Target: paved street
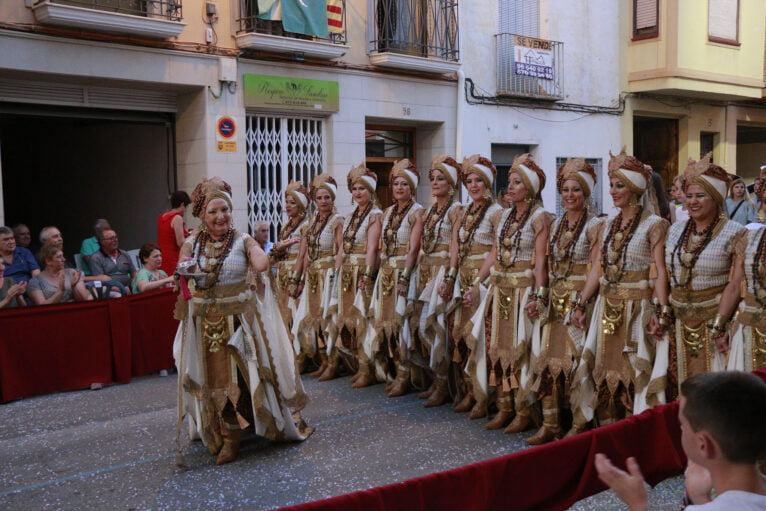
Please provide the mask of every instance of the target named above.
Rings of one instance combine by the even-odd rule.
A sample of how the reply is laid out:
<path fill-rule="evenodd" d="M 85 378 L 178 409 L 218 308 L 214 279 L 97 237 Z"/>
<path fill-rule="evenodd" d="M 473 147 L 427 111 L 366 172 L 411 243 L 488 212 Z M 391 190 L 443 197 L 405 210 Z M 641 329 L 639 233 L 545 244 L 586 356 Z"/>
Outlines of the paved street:
<path fill-rule="evenodd" d="M 398 481 L 483 460 L 526 448 L 525 434 L 510 436 L 484 430 L 482 421 L 470 421 L 446 407 L 424 409 L 415 394 L 396 399 L 387 398 L 381 385 L 355 391 L 349 388 L 348 377 L 321 384 L 310 378 L 303 378 L 312 400 L 303 415 L 317 429 L 313 436 L 301 444 L 276 444 L 251 437 L 244 440 L 238 461 L 218 468 L 200 442 L 194 442 L 186 449 L 187 470 L 174 469 L 174 447 L 176 379 L 173 375 L 167 378 L 149 377 L 95 391 L 89 390 L 61 393 L 0 405 L 0 509 L 267 509 L 319 499 Z M 681 499 L 679 478 L 664 483 L 652 492 L 654 509 L 678 510 Z M 574 509 L 620 509 L 612 494 L 605 493 L 579 503 Z"/>

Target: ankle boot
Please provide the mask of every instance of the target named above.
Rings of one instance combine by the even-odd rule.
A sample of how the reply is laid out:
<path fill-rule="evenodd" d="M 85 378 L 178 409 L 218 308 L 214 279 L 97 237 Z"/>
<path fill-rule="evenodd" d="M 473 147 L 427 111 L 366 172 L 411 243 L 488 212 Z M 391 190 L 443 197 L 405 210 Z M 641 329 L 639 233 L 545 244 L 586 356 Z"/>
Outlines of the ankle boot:
<path fill-rule="evenodd" d="M 428 399 L 434 391 L 436 387 L 436 380 L 435 377 L 432 383 L 427 390 L 424 391 L 418 394 L 418 398 L 421 399 Z"/>
<path fill-rule="evenodd" d="M 360 367 L 359 376 L 354 382 L 351 388 L 361 388 L 369 386 L 375 383 L 371 368 L 369 363 L 364 363 L 360 362 Z"/>
<path fill-rule="evenodd" d="M 308 374 L 310 377 L 317 378 L 321 376 L 324 372 L 328 366 L 328 357 L 325 352 L 320 352 L 320 356 L 321 362 L 320 366 L 314 371 Z"/>
<path fill-rule="evenodd" d="M 505 434 L 514 434 L 519 433 L 528 429 L 531 422 L 529 415 L 517 413 L 513 420 L 510 424 L 504 431 Z"/>
<path fill-rule="evenodd" d="M 410 384 L 409 382 L 410 378 L 410 367 L 408 362 L 399 362 L 397 365 L 397 376 L 392 387 L 388 395 L 390 397 L 399 397 L 406 394 L 409 390 Z"/>
<path fill-rule="evenodd" d="M 337 351 L 335 351 L 329 356 L 324 370 L 321 375 L 318 379 L 318 381 L 327 381 L 336 378 L 339 371 L 339 366 L 340 360 Z"/>
<path fill-rule="evenodd" d="M 472 392 L 467 392 L 463 398 L 453 409 L 457 413 L 463 413 L 467 412 L 472 409 L 476 401 L 475 400 Z"/>
<path fill-rule="evenodd" d="M 487 416 L 487 404 L 486 400 L 479 401 L 477 400 L 471 410 L 469 414 L 469 419 L 473 420 L 485 417 Z"/>
<path fill-rule="evenodd" d="M 510 392 L 506 391 L 498 390 L 496 399 L 496 403 L 498 408 L 498 412 L 489 423 L 485 425 L 485 429 L 492 430 L 506 427 L 513 417 L 514 415 Z"/>
<path fill-rule="evenodd" d="M 573 423 L 571 428 L 570 429 L 564 436 L 564 438 L 568 438 L 584 432 L 588 429 L 586 424 L 581 424 Z"/>
<path fill-rule="evenodd" d="M 526 440 L 529 445 L 538 445 L 549 442 L 555 439 L 560 432 L 559 419 L 559 413 L 558 400 L 555 393 L 552 395 L 543 397 L 541 402 L 543 413 L 543 424 L 536 434 Z"/>
<path fill-rule="evenodd" d="M 449 393 L 447 387 L 447 383 L 446 376 L 437 375 L 435 378 L 433 390 L 424 405 L 424 407 L 432 407 L 441 406 L 449 400 Z"/>
<path fill-rule="evenodd" d="M 242 429 L 230 429 L 222 427 L 223 445 L 216 459 L 216 464 L 219 465 L 225 464 L 235 460 L 238 454 Z"/>

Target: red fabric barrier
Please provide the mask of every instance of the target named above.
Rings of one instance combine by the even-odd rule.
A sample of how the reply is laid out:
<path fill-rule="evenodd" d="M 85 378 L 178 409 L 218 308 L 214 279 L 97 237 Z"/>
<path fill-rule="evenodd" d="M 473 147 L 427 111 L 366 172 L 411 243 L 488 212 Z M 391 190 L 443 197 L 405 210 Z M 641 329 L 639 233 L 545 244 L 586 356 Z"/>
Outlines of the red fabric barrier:
<path fill-rule="evenodd" d="M 677 419 L 678 405 L 673 403 L 649 410 L 637 416 L 560 441 L 471 465 L 402 482 L 318 501 L 285 508 L 292 511 L 323 511 L 327 510 L 362 511 L 423 511 L 436 509 L 507 510 L 561 510 L 566 509 L 577 501 L 606 489 L 597 477 L 594 464 L 594 455 L 599 452 L 605 453 L 621 467 L 628 456 L 636 457 L 648 482 L 655 484 L 679 472 L 685 467 L 686 459 L 680 443 L 680 427 Z"/>
<path fill-rule="evenodd" d="M 129 382 L 131 377 L 172 367 L 172 344 L 177 325 L 172 316 L 175 296 L 169 289 L 122 298 L 87 302 L 4 310 L 0 312 L 0 398 L 2 402 L 43 393 L 87 387 L 92 383 Z"/>
<path fill-rule="evenodd" d="M 682 471 L 687 463 L 681 443 L 678 416 L 678 403 L 674 402 L 645 411 L 641 414 L 570 438 L 494 459 L 389 485 L 313 502 L 282 508 L 283 511 L 394 511 L 457 510 L 488 511 L 512 509 L 516 511 L 531 510 L 565 510 L 576 502 L 607 489 L 598 478 L 594 463 L 595 453 L 604 453 L 617 465 L 625 470 L 624 461 L 631 456 L 636 457 L 647 482 L 654 485 Z M 766 367 L 754 372 L 766 382 Z"/>

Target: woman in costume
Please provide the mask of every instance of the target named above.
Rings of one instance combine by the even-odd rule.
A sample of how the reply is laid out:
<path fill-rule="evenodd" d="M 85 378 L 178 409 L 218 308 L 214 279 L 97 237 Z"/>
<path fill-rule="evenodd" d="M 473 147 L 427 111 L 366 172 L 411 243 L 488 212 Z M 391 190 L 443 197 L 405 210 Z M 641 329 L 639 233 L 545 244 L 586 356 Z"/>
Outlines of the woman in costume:
<path fill-rule="evenodd" d="M 529 399 L 530 395 L 532 358 L 530 347 L 534 331 L 541 325 L 536 320 L 547 307 L 549 297 L 546 252 L 550 224 L 554 217 L 542 208 L 540 194 L 545 185 L 545 173 L 533 160 L 530 154 L 522 154 L 515 159 L 508 175 L 508 196 L 511 202 L 510 208 L 502 212 L 494 233 L 492 250 L 478 273 L 477 280 L 482 283 L 492 272 L 490 287 L 472 320 L 474 327 L 470 335 L 477 347 L 473 354 L 477 365 L 482 364 L 481 345 L 488 338 L 486 357 L 489 379 L 483 386 L 495 387 L 498 412 L 486 426 L 487 430 L 506 427 L 505 433 L 517 433 L 527 429 L 530 423 Z"/>
<path fill-rule="evenodd" d="M 718 310 L 719 323 L 731 316 L 738 301 L 739 302 L 738 313 L 732 329 L 731 342 L 731 350 L 728 356 L 727 370 L 741 370 L 751 372 L 766 366 L 766 224 L 747 232 L 747 244 L 744 254 L 744 258 L 740 257 L 732 276 L 732 282 L 739 276 L 745 276 L 745 297 L 740 301 L 738 296 L 725 293 Z M 717 338 L 721 351 L 725 351 L 729 335 L 718 333 Z"/>
<path fill-rule="evenodd" d="M 471 204 L 465 207 L 459 221 L 454 224 L 450 249 L 450 267 L 445 276 L 439 292 L 443 300 L 449 303 L 448 312 L 452 313 L 452 337 L 449 348 L 449 356 L 454 363 L 457 399 L 454 411 L 460 413 L 471 411 L 471 419 L 486 416 L 486 368 L 483 360 L 477 362 L 472 353 L 477 347 L 471 335 L 471 319 L 481 302 L 482 294 L 487 292 L 477 278 L 479 270 L 492 249 L 494 234 L 503 209 L 493 201 L 492 186 L 498 172 L 490 160 L 477 154 L 465 159 L 461 166 L 461 177 L 471 199 Z M 481 353 L 485 351 L 482 344 Z"/>
<path fill-rule="evenodd" d="M 433 201 L 425 217 L 421 242 L 421 250 L 418 262 L 416 303 L 412 323 L 417 328 L 413 339 L 415 359 L 430 377 L 432 385 L 418 397 L 427 399 L 423 406 L 428 407 L 440 406 L 449 400 L 447 381 L 450 360 L 448 356 L 447 336 L 448 332 L 446 314 L 447 302 L 438 293 L 450 264 L 450 244 L 453 228 L 459 221 L 463 210 L 462 204 L 455 199 L 455 193 L 460 173 L 460 164 L 447 155 L 439 155 L 432 160 L 429 172 Z"/>
<path fill-rule="evenodd" d="M 674 351 L 669 354 L 670 366 L 667 387 L 672 396 L 683 381 L 696 374 L 725 368 L 724 356 L 717 356 L 713 340 L 723 330 L 739 298 L 742 279 L 742 259 L 746 242 L 746 230 L 740 223 L 726 218 L 726 193 L 730 178 L 724 169 L 712 163 L 712 152 L 697 162 L 690 160 L 684 174 L 684 188 L 690 219 L 683 223 L 674 224 L 670 229 L 666 244 L 666 265 L 670 273 L 671 303 L 675 318 Z M 722 302 L 730 303 L 734 301 L 728 316 L 716 316 L 708 327 L 709 320 L 714 317 Z"/>
<path fill-rule="evenodd" d="M 292 338 L 293 311 L 291 305 L 291 296 L 288 290 L 291 278 L 295 280 L 294 271 L 297 261 L 305 258 L 305 245 L 301 244 L 301 239 L 305 237 L 305 232 L 308 227 L 307 209 L 309 204 L 309 195 L 301 181 L 289 183 L 284 193 L 285 199 L 285 211 L 289 220 L 280 230 L 277 241 L 267 255 L 271 263 L 276 269 L 276 291 L 279 309 L 287 330 Z M 308 357 L 314 353 L 310 346 L 294 344 L 300 371 L 304 371 Z"/>
<path fill-rule="evenodd" d="M 384 211 L 380 254 L 381 262 L 374 288 L 368 315 L 371 339 L 371 351 L 368 355 L 375 359 L 376 367 L 389 379 L 389 366 L 394 364 L 396 377 L 386 388 L 391 398 L 404 395 L 410 388 L 410 349 L 412 345 L 411 317 L 416 283 L 411 278 L 420 248 L 424 207 L 415 201 L 420 174 L 415 165 L 406 158 L 394 163 L 389 175 L 394 203 Z"/>
<path fill-rule="evenodd" d="M 199 436 L 219 464 L 231 462 L 237 457 L 242 429 L 252 426 L 256 434 L 272 440 L 303 440 L 313 431 L 300 419 L 298 412 L 307 402 L 288 337 L 268 281 L 261 273 L 269 268 L 269 259 L 253 238 L 233 228 L 231 188 L 217 176 L 199 183 L 192 194 L 193 214 L 202 220 L 201 228 L 184 242 L 180 255 L 179 273 L 183 276 L 182 288 L 188 283 L 177 309 L 177 317 L 181 322 L 174 346 L 174 355 L 179 373 L 179 425 L 186 414 L 192 419 L 192 436 Z M 248 284 L 254 280 L 260 281 L 258 292 Z"/>
<path fill-rule="evenodd" d="M 364 342 L 368 326 L 367 313 L 371 299 L 376 270 L 379 263 L 379 247 L 383 214 L 378 206 L 375 193 L 377 176 L 362 164 L 351 169 L 347 177 L 347 184 L 357 208 L 346 218 L 343 227 L 342 246 L 336 258 L 337 318 L 329 334 L 335 341 L 330 347 L 337 346 L 340 352 L 348 356 L 357 367 L 357 371 L 352 378 L 352 388 L 366 387 L 376 382 L 372 361 L 368 355 L 370 348 L 365 349 Z"/>
<path fill-rule="evenodd" d="M 724 198 L 729 218 L 733 221 L 737 222 L 744 226 L 752 222 L 756 213 L 756 206 L 750 198 L 749 194 L 742 178 L 737 177 L 732 181 L 729 191 L 729 197 Z"/>
<path fill-rule="evenodd" d="M 311 220 L 301 243 L 306 246 L 300 249 L 305 256 L 297 261 L 291 277 L 288 292 L 295 297 L 300 297 L 293 329 L 302 349 L 311 356 L 318 352 L 321 362 L 319 368 L 309 375 L 323 381 L 334 379 L 338 373 L 339 361 L 337 348 L 330 349 L 328 354 L 328 331 L 333 313 L 330 305 L 335 273 L 334 269 L 336 256 L 342 245 L 343 217 L 337 213 L 334 203 L 337 193 L 337 183 L 333 177 L 325 173 L 315 177 L 311 184 L 311 195 L 317 207 L 317 213 Z"/>
<path fill-rule="evenodd" d="M 570 401 L 574 376 L 584 343 L 584 331 L 570 326 L 569 321 L 572 304 L 585 285 L 588 264 L 598 266 L 598 243 L 602 222 L 588 210 L 587 202 L 596 185 L 597 179 L 594 169 L 582 158 L 568 159 L 558 172 L 556 185 L 566 212 L 551 226 L 551 234 L 548 244 L 548 279 L 550 291 L 547 318 L 541 333 L 541 352 L 534 370 L 536 380 L 533 387 L 542 405 L 543 424 L 535 435 L 527 439 L 528 444 L 537 445 L 551 441 L 561 433 L 561 412 L 563 404 Z M 574 422 L 585 423 L 580 416 L 582 412 L 573 408 Z"/>
<path fill-rule="evenodd" d="M 587 332 L 583 356 L 577 371 L 577 395 L 574 400 L 585 421 L 591 421 L 595 409 L 599 424 L 603 425 L 642 411 L 651 405 L 647 392 L 653 364 L 655 339 L 661 339 L 662 329 L 652 307 L 652 296 L 656 296 L 660 310 L 668 311 L 668 290 L 664 251 L 668 222 L 652 212 L 656 211 L 650 172 L 636 157 L 626 155 L 624 148 L 617 156 L 612 155 L 609 164 L 610 192 L 614 205 L 620 211 L 616 217 L 606 221 L 599 244 L 599 265 L 592 267 L 581 295 L 574 304 L 573 325 L 585 329 L 585 310 L 591 299 L 596 298 L 593 317 Z M 571 434 L 578 432 L 584 426 L 575 422 Z M 649 272 L 653 264 L 656 269 L 656 278 Z"/>

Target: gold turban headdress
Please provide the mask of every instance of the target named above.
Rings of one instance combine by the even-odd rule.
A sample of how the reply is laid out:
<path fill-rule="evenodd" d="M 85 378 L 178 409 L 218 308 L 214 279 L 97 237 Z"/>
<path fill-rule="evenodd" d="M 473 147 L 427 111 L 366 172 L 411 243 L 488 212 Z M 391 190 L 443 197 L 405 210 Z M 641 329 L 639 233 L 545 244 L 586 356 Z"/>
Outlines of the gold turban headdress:
<path fill-rule="evenodd" d="M 472 155 L 472 156 L 465 158 L 461 165 L 461 178 L 464 183 L 470 174 L 474 173 L 480 176 L 485 183 L 488 189 L 491 189 L 497 174 L 497 170 L 490 160 L 477 154 Z"/>
<path fill-rule="evenodd" d="M 196 186 L 191 195 L 192 205 L 193 203 L 192 214 L 196 217 L 203 218 L 205 209 L 208 203 L 212 200 L 218 198 L 225 200 L 228 205 L 230 210 L 233 208 L 230 185 L 217 176 L 204 180 Z"/>
<path fill-rule="evenodd" d="M 285 197 L 290 196 L 294 198 L 300 207 L 301 211 L 305 211 L 309 203 L 309 199 L 308 192 L 306 188 L 301 181 L 293 181 L 288 184 L 285 190 Z"/>
<path fill-rule="evenodd" d="M 314 177 L 311 183 L 311 196 L 314 197 L 318 189 L 324 189 L 328 191 L 334 201 L 337 196 L 337 184 L 334 178 L 330 175 L 326 173 L 322 173 Z"/>
<path fill-rule="evenodd" d="M 572 179 L 577 181 L 583 189 L 586 197 L 590 197 L 595 187 L 597 180 L 597 176 L 593 167 L 582 158 L 568 158 L 563 166 L 558 169 L 557 176 L 557 189 L 560 194 L 563 184 L 566 180 Z"/>
<path fill-rule="evenodd" d="M 729 185 L 731 178 L 727 172 L 721 167 L 712 163 L 713 152 L 709 152 L 697 162 L 691 158 L 684 172 L 684 192 L 691 185 L 696 184 L 702 187 L 707 193 L 713 197 L 718 204 L 723 204 L 726 198 Z"/>
<path fill-rule="evenodd" d="M 417 188 L 419 181 L 419 173 L 416 166 L 408 159 L 403 159 L 395 162 L 389 174 L 389 181 L 392 185 L 395 178 L 400 177 L 404 178 L 409 185 L 413 196 L 417 193 Z"/>
<path fill-rule="evenodd" d="M 615 177 L 619 179 L 634 193 L 641 196 L 647 189 L 651 183 L 652 175 L 651 168 L 647 168 L 643 163 L 633 156 L 627 155 L 625 146 L 623 146 L 619 154 L 613 155 L 610 150 L 610 160 L 608 166 L 608 174 L 610 178 Z"/>
<path fill-rule="evenodd" d="M 531 153 L 525 153 L 515 158 L 509 173 L 515 173 L 519 174 L 527 190 L 527 194 L 533 198 L 540 199 L 540 194 L 545 185 L 546 181 L 545 172 L 534 162 Z"/>
<path fill-rule="evenodd" d="M 374 196 L 377 183 L 377 175 L 365 167 L 363 163 L 352 168 L 347 175 L 347 183 L 349 190 L 357 183 L 362 183 Z"/>
<path fill-rule="evenodd" d="M 456 188 L 457 186 L 461 170 L 461 166 L 453 157 L 446 155 L 438 155 L 433 158 L 430 167 L 431 170 L 438 170 L 444 175 L 452 188 Z"/>

